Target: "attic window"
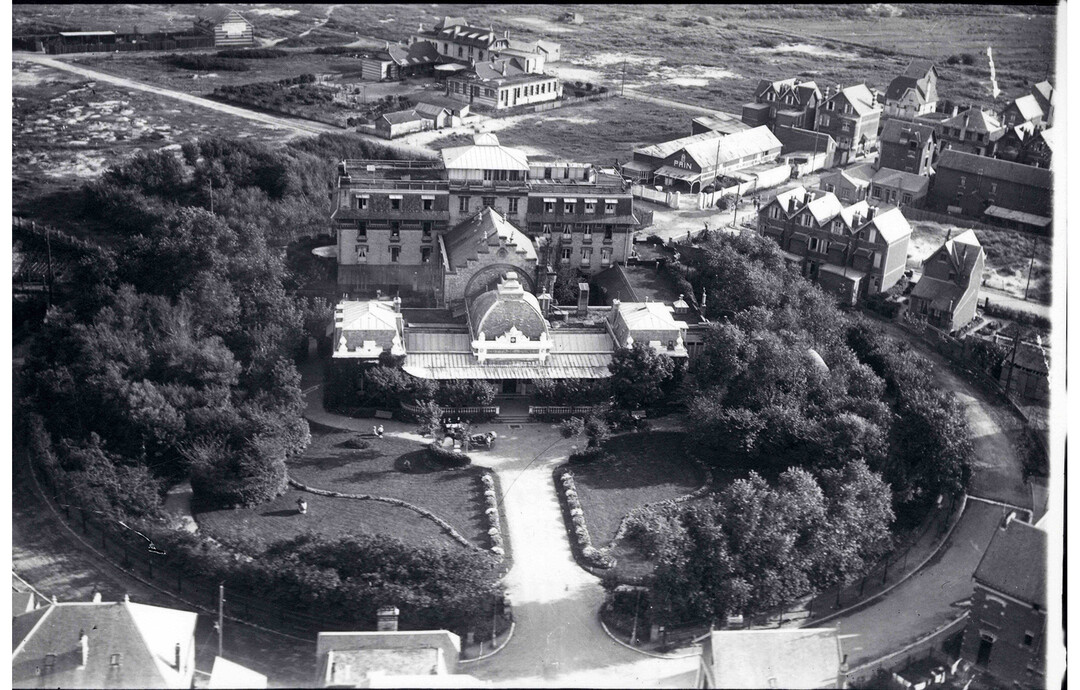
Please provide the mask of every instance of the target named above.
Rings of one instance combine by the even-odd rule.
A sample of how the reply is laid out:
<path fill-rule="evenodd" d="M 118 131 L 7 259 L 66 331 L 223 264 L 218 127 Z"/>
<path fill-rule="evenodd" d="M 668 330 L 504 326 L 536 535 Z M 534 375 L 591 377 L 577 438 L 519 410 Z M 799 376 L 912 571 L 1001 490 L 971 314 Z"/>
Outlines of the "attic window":
<path fill-rule="evenodd" d="M 121 663 L 121 654 L 116 653 L 110 655 L 110 667 L 119 667 Z"/>

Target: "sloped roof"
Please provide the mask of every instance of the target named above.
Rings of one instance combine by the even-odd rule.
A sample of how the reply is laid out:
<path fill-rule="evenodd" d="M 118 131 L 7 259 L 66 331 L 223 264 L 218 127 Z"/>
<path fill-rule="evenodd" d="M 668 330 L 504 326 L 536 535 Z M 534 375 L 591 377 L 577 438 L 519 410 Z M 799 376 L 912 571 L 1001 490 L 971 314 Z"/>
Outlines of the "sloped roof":
<path fill-rule="evenodd" d="M 445 113 L 450 113 L 449 109 L 443 106 L 427 103 L 418 103 L 413 109 L 418 114 L 428 119 L 433 119 L 438 117 Z"/>
<path fill-rule="evenodd" d="M 400 66 L 411 66 L 436 63 L 440 61 L 441 57 L 433 43 L 425 41 L 417 41 L 408 46 L 404 46 L 397 44 L 390 45 L 387 50 L 389 57 Z"/>
<path fill-rule="evenodd" d="M 183 611 L 128 602 L 74 603 L 55 604 L 26 614 L 36 624 L 23 635 L 21 626 L 15 625 L 23 638 L 13 651 L 12 661 L 13 685 L 17 687 L 104 687 L 117 688 L 186 687 L 190 680 L 190 672 L 182 676 L 173 666 L 178 643 L 182 660 L 187 660 L 192 646 L 197 614 Z M 88 641 L 88 658 L 85 667 L 81 668 L 80 632 L 85 633 Z M 53 670 L 45 679 L 39 673 L 48 654 L 55 655 Z M 112 665 L 112 655 L 118 655 L 119 665 Z"/>
<path fill-rule="evenodd" d="M 903 74 L 896 77 L 891 81 L 886 91 L 886 99 L 893 101 L 901 99 L 908 90 L 913 90 L 916 94 L 920 103 L 932 102 L 937 100 L 937 96 L 934 78 L 937 70 L 931 61 L 917 59 L 910 62 Z"/>
<path fill-rule="evenodd" d="M 868 114 L 876 110 L 878 106 L 874 97 L 868 87 L 864 84 L 859 84 L 847 87 L 832 96 L 829 100 L 834 99 L 842 94 L 851 106 L 854 112 L 860 116 Z"/>
<path fill-rule="evenodd" d="M 342 662 L 343 669 L 334 669 L 334 680 L 341 683 L 358 683 L 371 671 L 389 668 L 396 672 L 430 673 L 432 657 L 436 655 L 436 650 L 441 650 L 450 672 L 455 671 L 460 651 L 460 638 L 451 632 L 441 630 L 437 631 L 325 632 L 318 633 L 316 655 L 320 678 L 328 679 L 331 668 L 329 661 Z"/>
<path fill-rule="evenodd" d="M 1034 95 L 1029 94 L 1015 99 L 1013 102 L 1021 116 L 1025 121 L 1029 121 L 1044 115 L 1044 111 L 1039 102 Z"/>
<path fill-rule="evenodd" d="M 469 309 L 470 328 L 473 336 L 478 338 L 482 332 L 488 339 L 493 339 L 504 334 L 513 327 L 531 340 L 536 340 L 548 332 L 548 325 L 536 297 L 524 289 L 518 280 L 516 273 L 511 271 L 507 273 L 496 289 L 478 295 L 473 301 Z"/>
<path fill-rule="evenodd" d="M 852 228 L 855 223 L 855 217 L 857 216 L 861 219 L 867 218 L 870 206 L 866 200 L 861 200 L 842 209 L 840 213 L 841 218 L 848 228 Z"/>
<path fill-rule="evenodd" d="M 1048 106 L 1053 105 L 1054 101 L 1054 95 L 1055 91 L 1053 86 L 1047 80 L 1033 85 L 1030 93 L 1036 97 L 1045 113 L 1048 109 Z"/>
<path fill-rule="evenodd" d="M 1059 131 L 1057 128 L 1051 127 L 1040 131 L 1039 135 L 1045 144 L 1049 147 L 1052 152 L 1057 153 L 1061 146 Z"/>
<path fill-rule="evenodd" d="M 890 119 L 886 123 L 879 137 L 881 141 L 888 143 L 906 143 L 912 139 L 916 139 L 921 144 L 930 141 L 935 135 L 935 128 L 929 125 Z"/>
<path fill-rule="evenodd" d="M 440 153 L 445 169 L 469 169 L 529 171 L 528 156 L 520 150 L 500 145 L 496 136 L 492 134 L 482 134 L 476 136 L 472 145 L 443 148 Z"/>
<path fill-rule="evenodd" d="M 932 69 L 936 74 L 936 67 L 932 61 L 924 59 L 913 59 L 908 65 L 905 70 L 904 75 L 912 78 L 919 79 L 926 77 Z"/>
<path fill-rule="evenodd" d="M 1008 161 L 948 149 L 941 152 L 936 167 L 938 173 L 947 169 L 986 177 L 992 179 L 1008 180 L 1017 183 L 1045 189 L 1052 189 L 1052 174 L 1050 170 Z"/>
<path fill-rule="evenodd" d="M 994 114 L 973 106 L 965 111 L 959 112 L 954 116 L 942 121 L 941 126 L 965 128 L 970 131 L 989 133 L 1003 132 L 1004 128 Z"/>
<path fill-rule="evenodd" d="M 391 303 L 376 300 L 366 300 L 364 301 L 344 301 L 339 303 L 335 311 L 335 326 L 345 331 L 367 333 L 388 331 L 398 333 L 398 314 L 394 312 L 393 307 Z"/>
<path fill-rule="evenodd" d="M 215 657 L 209 681 L 208 688 L 212 689 L 241 688 L 249 688 L 253 689 L 266 688 L 268 683 L 267 676 L 256 672 L 222 657 Z"/>
<path fill-rule="evenodd" d="M 802 108 L 808 104 L 812 96 L 816 95 L 819 101 L 822 97 L 822 93 L 814 81 L 809 81 L 796 77 L 774 81 L 760 80 L 755 90 L 755 97 L 760 98 L 767 92 L 771 90 L 777 94 L 778 101 L 789 95 L 793 97 L 796 106 Z"/>
<path fill-rule="evenodd" d="M 550 54 L 560 50 L 560 44 L 551 40 L 543 39 L 538 39 L 535 43 L 538 50 L 542 50 Z"/>
<path fill-rule="evenodd" d="M 868 186 L 874 174 L 873 163 L 861 163 L 838 171 L 840 175 L 844 176 L 847 179 L 854 185 L 862 187 Z"/>
<path fill-rule="evenodd" d="M 767 126 L 761 126 L 720 137 L 717 142 L 716 137 L 694 141 L 683 147 L 690 156 L 704 169 L 726 164 L 734 160 L 755 155 L 774 149 L 782 149 L 782 144 Z"/>
<path fill-rule="evenodd" d="M 817 197 L 806 206 L 818 224 L 823 225 L 840 214 L 842 207 L 840 200 L 832 193 L 827 192 Z"/>
<path fill-rule="evenodd" d="M 391 124 L 401 124 L 424 119 L 415 109 L 410 109 L 406 110 L 382 114 L 382 119 Z"/>
<path fill-rule="evenodd" d="M 886 209 L 879 209 L 870 221 L 885 241 L 890 244 L 911 235 L 911 227 L 899 208 L 893 207 Z"/>
<path fill-rule="evenodd" d="M 419 35 L 439 40 L 451 41 L 458 44 L 488 49 L 502 38 L 490 28 L 479 28 L 468 25 L 464 18 L 446 17 L 430 30 L 421 31 Z"/>
<path fill-rule="evenodd" d="M 995 590 L 1028 603 L 1036 604 L 1045 610 L 1046 602 L 1046 555 L 1047 535 L 1045 531 L 1021 521 L 1014 519 L 996 531 L 974 574 L 975 580 Z"/>
<path fill-rule="evenodd" d="M 778 193 L 772 203 L 779 203 L 781 208 L 785 214 L 788 214 L 789 203 L 791 199 L 795 199 L 797 203 L 797 209 L 801 201 L 805 196 L 808 190 L 801 186 L 796 186 L 794 188 Z"/>
<path fill-rule="evenodd" d="M 897 188 L 915 194 L 919 194 L 927 190 L 929 186 L 929 177 L 909 172 L 886 168 L 881 168 L 874 175 L 872 179 L 874 184 L 892 188 Z"/>
<path fill-rule="evenodd" d="M 242 20 L 250 24 L 236 9 L 226 6 L 212 6 L 201 12 L 198 16 L 198 20 L 201 22 L 217 24 L 229 18 Z"/>
<path fill-rule="evenodd" d="M 929 302 L 930 308 L 949 313 L 958 304 L 964 293 L 964 289 L 952 281 L 944 280 L 924 275 L 915 285 L 911 293 L 911 297 L 919 298 Z"/>
<path fill-rule="evenodd" d="M 706 639 L 701 659 L 711 670 L 716 688 L 810 688 L 836 687 L 841 675 L 842 649 L 837 630 L 822 628 L 714 631 Z"/>
<path fill-rule="evenodd" d="M 460 223 L 443 236 L 443 241 L 451 271 L 466 267 L 469 260 L 477 260 L 480 253 L 487 254 L 494 248 L 504 246 L 510 251 L 514 251 L 526 260 L 538 260 L 535 247 L 531 239 L 503 216 L 489 207 L 484 208 Z"/>

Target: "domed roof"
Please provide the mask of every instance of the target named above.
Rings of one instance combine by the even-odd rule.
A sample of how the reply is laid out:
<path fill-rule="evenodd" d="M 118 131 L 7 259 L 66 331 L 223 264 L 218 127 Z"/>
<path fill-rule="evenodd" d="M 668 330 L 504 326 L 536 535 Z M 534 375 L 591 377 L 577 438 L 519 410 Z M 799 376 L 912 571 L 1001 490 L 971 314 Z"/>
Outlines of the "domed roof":
<path fill-rule="evenodd" d="M 482 332 L 486 339 L 493 339 L 503 335 L 513 327 L 530 340 L 536 340 L 548 332 L 548 325 L 536 297 L 524 290 L 515 272 L 509 272 L 496 289 L 480 294 L 473 300 L 469 310 L 470 326 L 474 337 L 478 338 Z"/>

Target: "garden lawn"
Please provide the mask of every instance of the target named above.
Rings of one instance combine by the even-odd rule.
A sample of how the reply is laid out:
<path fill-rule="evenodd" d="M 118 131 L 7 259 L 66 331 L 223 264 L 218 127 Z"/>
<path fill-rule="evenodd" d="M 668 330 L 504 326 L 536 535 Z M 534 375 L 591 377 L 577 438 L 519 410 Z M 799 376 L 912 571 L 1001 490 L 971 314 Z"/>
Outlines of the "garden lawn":
<path fill-rule="evenodd" d="M 366 449 L 350 449 L 342 445 L 351 439 L 357 439 L 361 436 L 352 432 L 316 432 L 312 433 L 312 442 L 304 455 L 289 462 L 288 468 L 291 478 L 310 487 L 347 493 L 366 494 L 399 499 L 428 510 L 449 523 L 461 534 L 478 546 L 487 547 L 487 522 L 484 514 L 483 487 L 480 478 L 483 470 L 473 467 L 454 470 L 444 469 L 429 460 L 424 446 L 416 442 L 388 437 L 365 439 L 371 446 Z M 403 522 L 400 527 L 383 532 L 410 542 L 409 525 Z M 434 523 L 408 511 L 411 515 L 438 530 Z M 407 460 L 410 469 L 403 471 Z"/>
<path fill-rule="evenodd" d="M 380 534 L 397 538 L 411 545 L 462 549 L 462 545 L 448 536 L 438 525 L 409 509 L 380 502 L 321 496 L 297 490 L 289 490 L 284 495 L 264 504 L 252 508 L 212 511 L 195 515 L 200 531 L 246 553 L 257 554 L 273 544 L 312 532 L 330 539 L 363 534 Z M 308 503 L 307 515 L 299 515 L 296 501 L 303 497 Z"/>
<path fill-rule="evenodd" d="M 614 437 L 604 446 L 613 459 L 592 464 L 571 466 L 587 526 L 595 546 L 600 547 L 608 545 L 615 535 L 623 517 L 636 507 L 673 498 L 692 492 L 703 484 L 704 478 L 699 468 L 684 452 L 685 434 L 680 432 L 656 432 L 652 433 L 632 433 Z"/>

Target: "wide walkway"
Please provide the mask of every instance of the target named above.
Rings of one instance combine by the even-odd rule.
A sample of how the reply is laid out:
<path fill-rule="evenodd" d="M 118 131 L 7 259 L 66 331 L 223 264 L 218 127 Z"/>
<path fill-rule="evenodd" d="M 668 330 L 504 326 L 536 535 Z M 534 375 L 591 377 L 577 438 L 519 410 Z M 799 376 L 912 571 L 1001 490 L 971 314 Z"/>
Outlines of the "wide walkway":
<path fill-rule="evenodd" d="M 573 559 L 552 476 L 553 468 L 567 459 L 573 441 L 562 438 L 554 424 L 527 423 L 513 429 L 507 424 L 477 424 L 479 431 L 495 430 L 499 436 L 492 451 L 472 451 L 475 464 L 493 468 L 500 480 L 513 566 L 503 581 L 512 602 L 516 625 L 514 636 L 504 649 L 489 659 L 464 665 L 461 670 L 483 679 L 514 686 L 643 687 L 680 687 L 693 683 L 699 656 L 691 649 L 680 659 L 655 659 L 626 648 L 610 639 L 599 624 L 598 611 L 605 595 L 598 579 L 578 566 Z M 322 408 L 321 363 L 310 363 L 301 368 L 307 408 L 306 417 L 325 426 L 370 431 L 372 420 L 356 420 L 329 413 Z M 380 420 L 388 434 L 413 438 L 416 426 Z"/>

